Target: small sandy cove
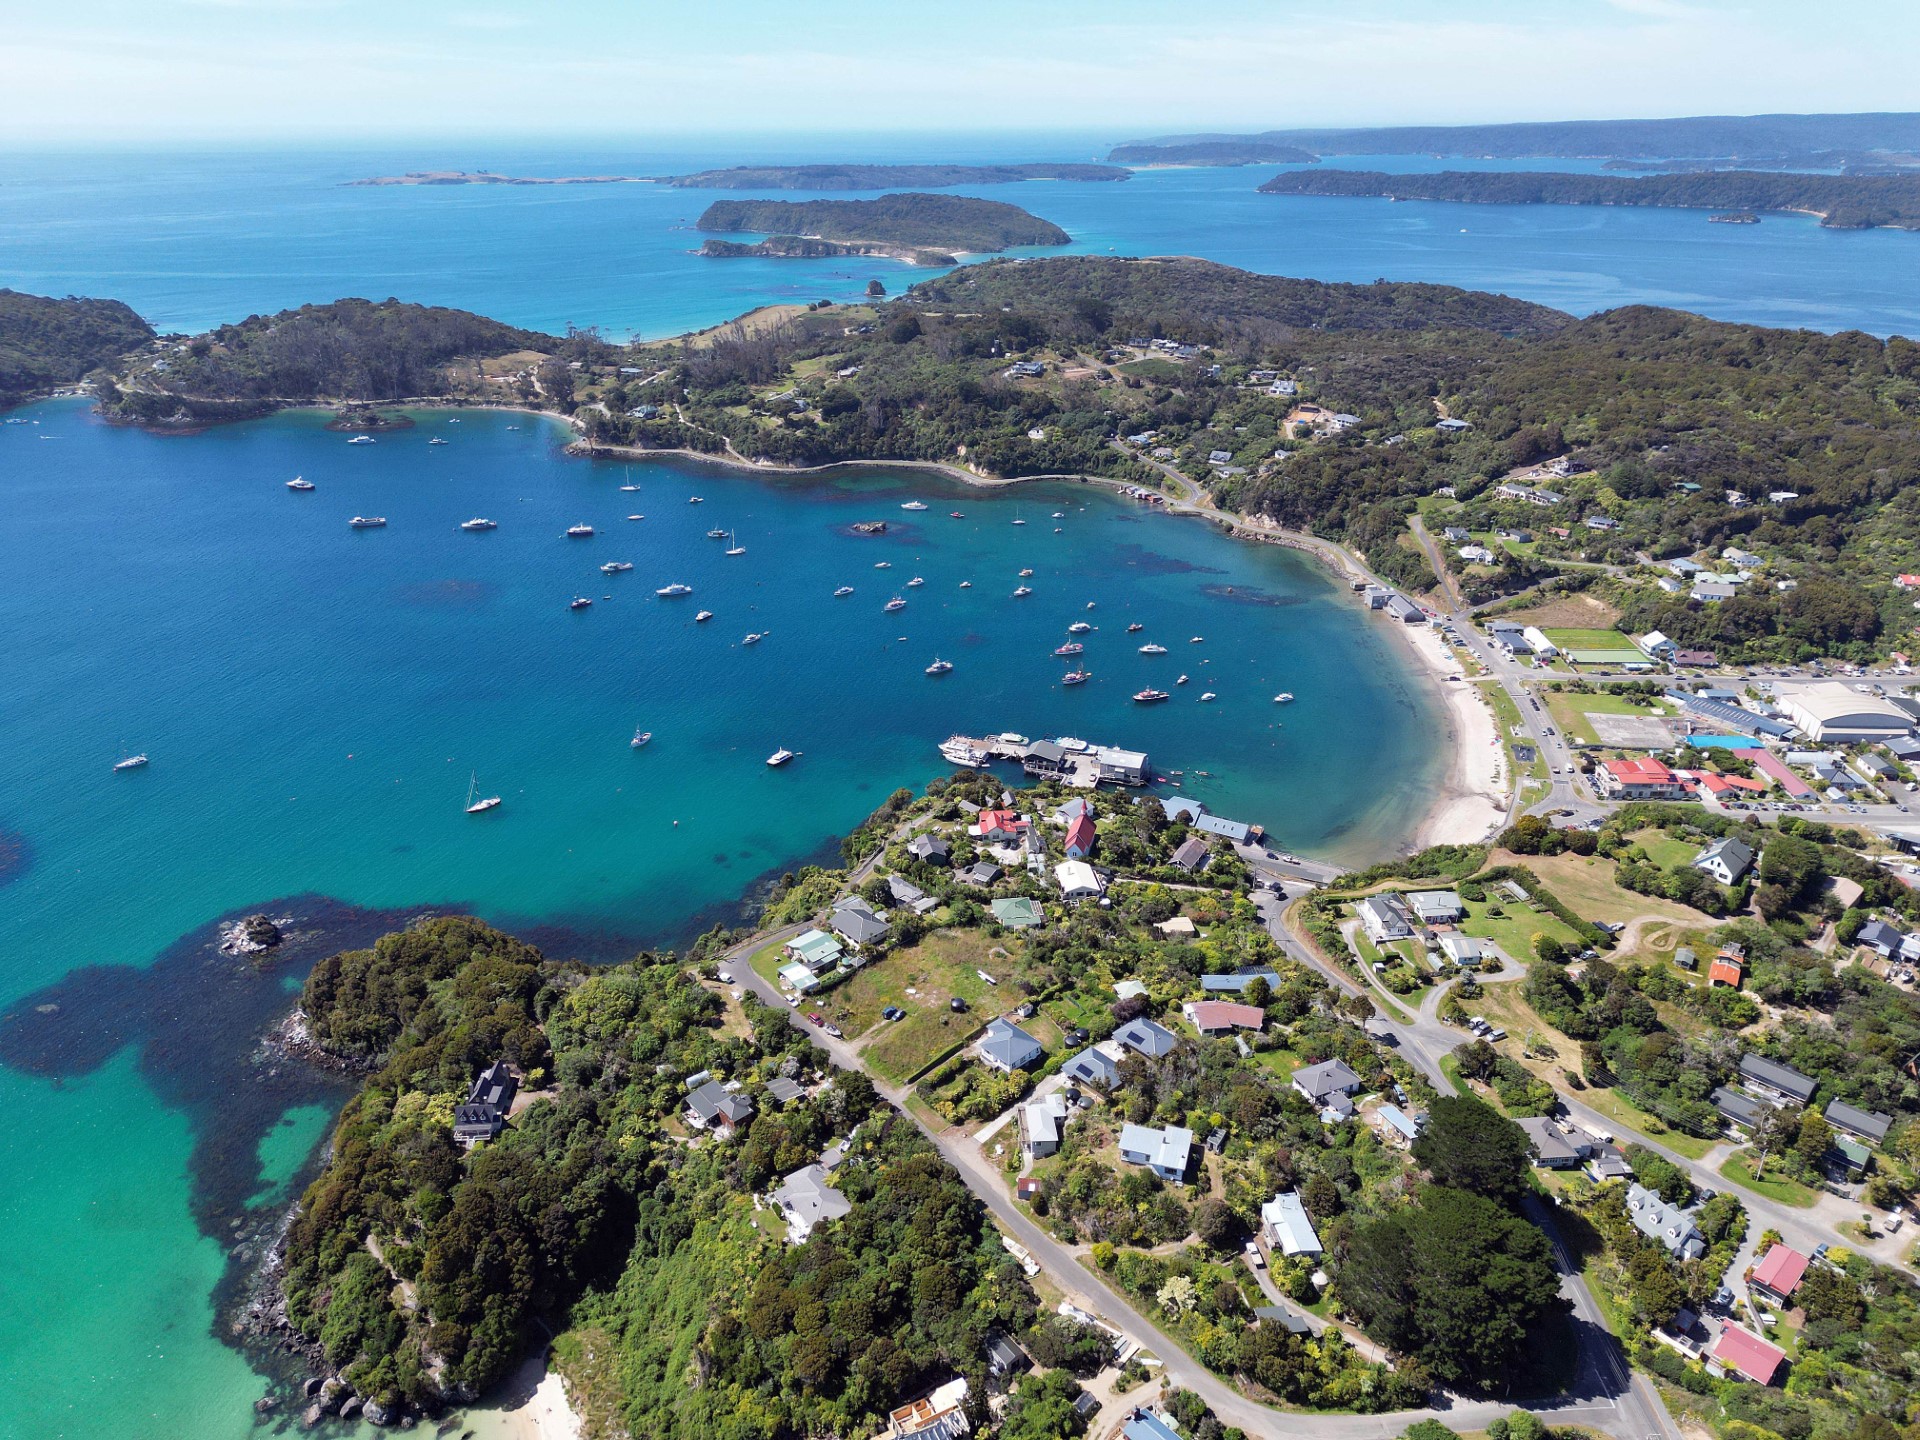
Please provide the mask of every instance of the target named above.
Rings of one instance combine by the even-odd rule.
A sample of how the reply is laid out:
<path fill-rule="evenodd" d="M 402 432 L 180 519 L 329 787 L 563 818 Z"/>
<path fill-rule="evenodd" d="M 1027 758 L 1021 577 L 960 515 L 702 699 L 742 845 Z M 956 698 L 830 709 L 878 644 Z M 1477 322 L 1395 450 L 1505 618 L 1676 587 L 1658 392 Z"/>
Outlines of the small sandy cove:
<path fill-rule="evenodd" d="M 1505 823 L 1510 793 L 1505 747 L 1501 743 L 1493 710 L 1480 694 L 1480 685 L 1470 681 L 1450 682 L 1441 677 L 1462 674 L 1462 665 L 1436 632 L 1424 626 L 1396 626 L 1423 666 L 1433 674 L 1447 718 L 1449 734 L 1447 769 L 1440 788 L 1414 835 L 1415 849 L 1442 844 L 1468 844 L 1485 839 Z"/>
<path fill-rule="evenodd" d="M 527 1359 L 504 1387 L 497 1403 L 465 1412 L 463 1429 L 477 1440 L 582 1440 L 583 1429 L 579 1416 L 571 1409 L 560 1374 L 548 1368 L 543 1357 L 538 1356 Z"/>

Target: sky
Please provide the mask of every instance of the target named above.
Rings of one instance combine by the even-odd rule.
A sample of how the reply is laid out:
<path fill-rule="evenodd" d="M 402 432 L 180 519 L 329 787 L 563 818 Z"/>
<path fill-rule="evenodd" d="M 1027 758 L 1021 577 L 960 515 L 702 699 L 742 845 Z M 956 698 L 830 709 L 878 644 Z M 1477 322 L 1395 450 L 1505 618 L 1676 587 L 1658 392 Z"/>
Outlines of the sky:
<path fill-rule="evenodd" d="M 970 0 L 932 5 L 905 0 L 164 0 L 92 0 L 73 8 L 37 0 L 0 1 L 0 147 L 389 139 L 404 136 L 663 136 L 677 133 L 1069 131 L 1120 140 L 1174 131 L 1802 111 L 1920 110 L 1920 5 L 1904 0 L 1494 0 Z"/>

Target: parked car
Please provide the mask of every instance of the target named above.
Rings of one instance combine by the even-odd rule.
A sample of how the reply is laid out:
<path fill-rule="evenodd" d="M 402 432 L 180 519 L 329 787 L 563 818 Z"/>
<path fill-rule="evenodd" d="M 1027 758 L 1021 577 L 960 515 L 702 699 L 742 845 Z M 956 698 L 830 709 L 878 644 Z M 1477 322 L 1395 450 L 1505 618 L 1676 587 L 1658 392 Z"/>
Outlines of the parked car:
<path fill-rule="evenodd" d="M 807 1015 L 808 1020 L 817 1027 L 825 1026 L 824 1017 L 817 1011 L 810 1011 Z"/>
<path fill-rule="evenodd" d="M 730 971 L 722 969 L 716 972 L 716 977 L 720 984 L 731 985 L 734 983 L 734 978 Z"/>
<path fill-rule="evenodd" d="M 885 1020 L 892 1022 L 904 1019 L 907 1013 L 901 1007 L 890 1005 L 883 1009 L 882 1015 Z"/>

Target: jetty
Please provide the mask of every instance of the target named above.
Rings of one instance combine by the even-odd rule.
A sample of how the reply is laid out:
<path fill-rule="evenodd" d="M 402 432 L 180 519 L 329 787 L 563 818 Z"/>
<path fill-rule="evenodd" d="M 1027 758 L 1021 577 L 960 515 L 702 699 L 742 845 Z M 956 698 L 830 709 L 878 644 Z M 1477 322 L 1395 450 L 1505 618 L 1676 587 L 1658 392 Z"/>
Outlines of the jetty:
<path fill-rule="evenodd" d="M 995 761 L 1017 763 L 1028 776 L 1058 779 L 1071 786 L 1091 790 L 1102 784 L 1137 787 L 1156 781 L 1146 752 L 1097 744 L 1069 736 L 1033 739 L 1012 731 L 978 738 L 955 734 L 939 746 L 942 756 L 951 763 L 966 768 L 984 768 Z"/>

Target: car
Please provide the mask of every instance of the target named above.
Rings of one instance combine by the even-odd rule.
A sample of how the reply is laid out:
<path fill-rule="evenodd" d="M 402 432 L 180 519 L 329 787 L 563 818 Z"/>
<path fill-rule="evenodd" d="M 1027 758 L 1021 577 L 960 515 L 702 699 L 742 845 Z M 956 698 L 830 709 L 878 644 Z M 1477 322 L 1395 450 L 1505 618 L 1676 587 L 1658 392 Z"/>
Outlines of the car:
<path fill-rule="evenodd" d="M 821 1027 L 825 1025 L 824 1017 L 818 1011 L 808 1011 L 807 1018 L 811 1023 L 817 1027 Z"/>
<path fill-rule="evenodd" d="M 969 1007 L 965 999 L 954 995 L 949 1002 L 949 1009 L 955 1013 L 966 1013 Z"/>
<path fill-rule="evenodd" d="M 734 982 L 734 977 L 730 971 L 722 969 L 716 972 L 716 978 L 718 982 L 724 985 L 732 985 Z"/>

